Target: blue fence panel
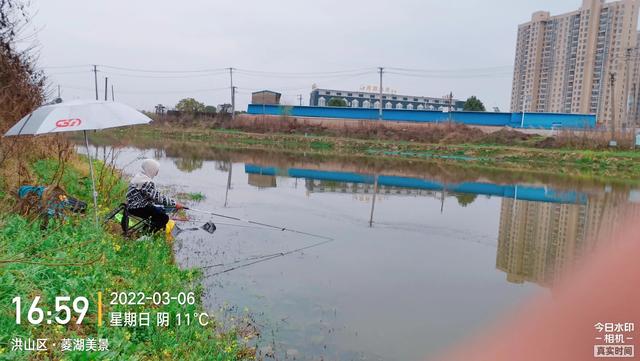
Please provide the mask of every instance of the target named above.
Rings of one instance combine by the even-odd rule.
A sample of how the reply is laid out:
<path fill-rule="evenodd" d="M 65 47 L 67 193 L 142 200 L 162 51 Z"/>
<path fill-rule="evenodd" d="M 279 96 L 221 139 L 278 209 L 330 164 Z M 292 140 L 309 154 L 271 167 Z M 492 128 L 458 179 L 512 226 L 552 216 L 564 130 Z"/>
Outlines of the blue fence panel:
<path fill-rule="evenodd" d="M 517 185 L 504 185 L 480 182 L 469 182 L 454 184 L 444 184 L 433 180 L 405 177 L 379 175 L 378 180 L 379 185 L 395 187 L 436 191 L 445 190 L 451 192 L 495 196 L 506 198 L 515 198 L 521 200 L 554 203 L 587 204 L 587 194 L 573 191 L 560 191 L 543 187 L 537 187 Z M 280 169 L 273 167 L 263 167 L 245 163 L 245 173 L 252 174 L 283 176 L 316 180 L 352 183 L 373 184 L 376 178 L 372 175 L 346 172 L 314 170 L 299 168 Z"/>
<path fill-rule="evenodd" d="M 383 120 L 428 123 L 437 123 L 449 121 L 470 125 L 495 126 L 509 126 L 515 128 L 520 128 L 522 124 L 522 113 L 470 112 L 456 112 L 446 113 L 438 111 L 393 109 L 384 109 L 383 114 Z M 292 106 L 249 104 L 247 113 L 255 115 L 287 115 L 297 117 L 312 117 L 348 119 L 378 120 L 379 109 L 366 108 Z M 592 114 L 538 113 L 525 113 L 524 122 L 524 128 L 550 129 L 565 128 L 594 128 L 596 124 L 596 116 Z"/>

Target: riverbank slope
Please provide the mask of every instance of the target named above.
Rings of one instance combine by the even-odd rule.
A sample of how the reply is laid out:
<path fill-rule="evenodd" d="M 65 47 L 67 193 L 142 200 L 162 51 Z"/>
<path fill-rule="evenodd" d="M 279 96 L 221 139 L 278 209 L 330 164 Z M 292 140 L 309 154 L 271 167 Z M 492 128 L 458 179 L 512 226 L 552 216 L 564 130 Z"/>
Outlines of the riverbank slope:
<path fill-rule="evenodd" d="M 531 142 L 539 140 L 524 140 L 512 145 L 497 144 L 489 142 L 482 144 L 461 143 L 457 144 L 396 140 L 370 139 L 360 139 L 332 136 L 304 134 L 266 133 L 207 128 L 202 126 L 190 127 L 167 123 L 153 125 L 124 130 L 114 130 L 97 135 L 97 137 L 125 138 L 129 141 L 161 139 L 199 142 L 224 149 L 276 150 L 307 155 L 348 156 L 381 159 L 397 159 L 419 161 L 454 163 L 463 167 L 504 170 L 585 177 L 606 178 L 633 182 L 640 178 L 640 151 L 632 150 L 599 150 L 537 147 Z"/>
<path fill-rule="evenodd" d="M 159 236 L 152 240 L 136 242 L 94 225 L 91 208 L 83 215 L 69 215 L 65 222 L 54 221 L 42 228 L 40 220 L 26 218 L 14 213 L 14 201 L 5 193 L 3 205 L 0 209 L 0 248 L 2 252 L 0 263 L 0 294 L 5 301 L 0 304 L 0 358 L 23 360 L 46 358 L 57 359 L 167 360 L 172 359 L 197 360 L 205 359 L 230 360 L 250 359 L 253 353 L 239 341 L 235 332 L 218 332 L 214 319 L 206 328 L 196 323 L 179 326 L 172 322 L 169 327 L 156 327 L 153 316 L 151 326 L 119 327 L 110 325 L 110 312 L 148 312 L 155 316 L 156 312 L 168 312 L 173 320 L 176 314 L 193 314 L 202 311 L 200 273 L 194 270 L 180 270 L 173 261 L 172 245 Z M 26 316 L 35 296 L 41 296 L 39 307 L 52 311 L 56 296 L 87 297 L 90 307 L 82 323 L 77 325 L 75 316 L 67 325 L 30 324 Z M 44 353 L 11 350 L 13 338 L 46 338 L 58 344 L 63 339 L 108 339 L 108 350 L 98 352 L 88 351 L 61 352 L 57 346 Z M 148 295 L 158 292 L 167 292 L 172 295 L 194 292 L 195 304 L 182 306 L 174 301 L 168 305 L 111 305 L 110 292 L 143 292 Z M 87 161 L 74 156 L 66 166 L 60 183 L 69 194 L 90 201 L 90 180 L 87 176 Z M 102 178 L 99 184 L 101 208 L 103 212 L 121 201 L 126 186 L 117 171 L 113 172 L 100 162 L 95 162 L 96 172 Z M 52 184 L 59 169 L 58 162 L 51 160 L 39 160 L 29 165 L 37 184 Z M 97 299 L 99 290 L 103 295 L 103 326 L 98 326 Z M 20 296 L 22 304 L 21 324 L 17 324 L 15 306 L 10 300 Z"/>

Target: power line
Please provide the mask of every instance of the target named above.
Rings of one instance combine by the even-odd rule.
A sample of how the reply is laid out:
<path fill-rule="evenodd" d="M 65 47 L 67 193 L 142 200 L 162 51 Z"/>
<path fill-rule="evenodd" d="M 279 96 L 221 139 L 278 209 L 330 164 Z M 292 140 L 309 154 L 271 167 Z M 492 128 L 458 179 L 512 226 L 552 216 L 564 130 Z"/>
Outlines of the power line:
<path fill-rule="evenodd" d="M 162 70 L 155 69 L 151 69 L 133 68 L 114 66 L 101 64 L 100 66 L 105 68 L 117 70 L 133 72 L 152 73 L 176 73 L 174 74 L 181 73 L 208 73 L 220 71 L 224 72 L 228 69 L 225 68 L 213 68 L 209 69 L 189 70 L 174 70 L 160 69 Z"/>
<path fill-rule="evenodd" d="M 47 76 L 63 75 L 72 74 L 85 74 L 90 73 L 93 71 L 91 70 L 85 70 L 83 71 L 74 71 L 62 72 L 46 73 Z"/>
<path fill-rule="evenodd" d="M 287 72 L 269 71 L 253 70 L 249 69 L 235 68 L 236 71 L 247 73 L 261 74 L 278 75 L 294 75 L 292 76 L 301 75 L 311 75 L 309 76 L 318 75 L 336 75 L 344 73 L 369 72 L 375 72 L 376 68 L 363 68 L 342 70 L 330 71 L 306 72 Z"/>
<path fill-rule="evenodd" d="M 229 87 L 224 87 L 220 88 L 191 89 L 170 91 L 119 91 L 119 93 L 128 94 L 168 94 L 191 93 L 198 93 L 211 92 L 228 91 Z"/>
<path fill-rule="evenodd" d="M 151 90 L 149 91 L 143 90 L 129 91 L 119 90 L 119 93 L 126 94 L 170 94 L 189 93 L 216 92 L 230 89 L 227 86 L 222 88 L 195 89 L 176 90 L 168 91 L 155 91 Z M 94 91 L 94 89 L 81 87 L 61 85 L 62 89 L 67 89 L 83 91 Z"/>
<path fill-rule="evenodd" d="M 387 67 L 387 69 L 406 72 L 427 73 L 450 73 L 473 72 L 481 72 L 505 70 L 509 69 L 512 70 L 514 65 L 503 65 L 499 66 L 476 68 L 471 68 L 449 69 L 427 69 L 409 68 L 391 67 Z"/>
<path fill-rule="evenodd" d="M 276 78 L 307 78 L 320 79 L 341 78 L 359 76 L 367 75 L 371 75 L 377 73 L 374 71 L 366 71 L 354 73 L 350 73 L 346 72 L 345 73 L 323 74 L 318 74 L 310 73 L 306 74 L 284 73 L 248 73 L 240 71 L 237 71 L 237 75 L 238 74 L 249 77 Z"/>
<path fill-rule="evenodd" d="M 132 78 L 139 78 L 162 79 L 179 79 L 200 78 L 220 75 L 224 75 L 224 72 L 207 73 L 203 73 L 195 75 L 170 75 L 166 76 L 156 75 L 145 75 L 129 74 L 116 72 L 108 71 L 108 74 L 116 76 Z"/>
<path fill-rule="evenodd" d="M 511 77 L 513 73 L 512 71 L 508 72 L 485 73 L 471 74 L 431 74 L 409 73 L 404 73 L 400 72 L 388 71 L 387 74 L 399 75 L 399 76 L 419 78 L 445 79 L 461 79 L 484 78 Z"/>
<path fill-rule="evenodd" d="M 40 69 L 61 69 L 80 68 L 89 67 L 92 65 L 90 64 L 84 64 L 82 65 L 70 65 L 52 66 L 48 66 L 40 67 Z"/>

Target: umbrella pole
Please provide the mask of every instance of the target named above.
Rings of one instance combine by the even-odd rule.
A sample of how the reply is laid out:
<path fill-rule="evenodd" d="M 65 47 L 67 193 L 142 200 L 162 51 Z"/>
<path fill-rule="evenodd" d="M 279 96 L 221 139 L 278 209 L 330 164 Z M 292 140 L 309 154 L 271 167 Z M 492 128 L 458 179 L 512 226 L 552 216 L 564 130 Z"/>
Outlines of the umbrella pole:
<path fill-rule="evenodd" d="M 85 130 L 82 132 L 84 133 L 85 143 L 87 151 L 87 156 L 88 156 L 90 172 L 92 184 L 92 192 L 94 207 L 94 215 L 95 223 L 97 226 L 98 222 L 98 217 L 97 212 L 98 214 L 97 199 L 97 193 L 95 184 L 95 180 L 92 160 L 90 151 L 89 146 L 87 131 Z"/>

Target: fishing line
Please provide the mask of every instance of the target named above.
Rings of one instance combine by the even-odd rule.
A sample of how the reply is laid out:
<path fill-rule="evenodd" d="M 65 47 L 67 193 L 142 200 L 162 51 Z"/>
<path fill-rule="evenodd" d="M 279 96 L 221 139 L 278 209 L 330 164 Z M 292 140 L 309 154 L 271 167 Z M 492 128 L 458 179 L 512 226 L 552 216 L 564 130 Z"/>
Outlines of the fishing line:
<path fill-rule="evenodd" d="M 216 225 L 223 225 L 236 227 L 249 229 L 264 230 L 266 229 L 264 227 L 256 226 L 246 225 L 231 223 L 220 222 L 216 222 Z M 200 220 L 188 220 L 172 219 L 176 222 L 187 223 L 198 223 L 202 221 Z M 267 230 L 274 231 L 279 231 L 279 229 L 269 229 Z"/>
<path fill-rule="evenodd" d="M 200 267 L 203 269 L 208 269 L 220 267 L 227 267 L 236 264 L 248 261 L 254 261 L 251 262 L 232 267 L 210 274 L 208 276 L 214 276 L 226 273 L 247 267 L 281 257 L 313 248 L 335 241 L 334 239 L 329 239 L 324 241 L 320 242 L 307 246 L 288 251 L 261 256 L 255 256 L 249 257 L 245 259 L 239 260 L 230 263 L 222 264 L 224 263 Z"/>
<path fill-rule="evenodd" d="M 199 213 L 206 214 L 218 217 L 234 220 L 251 224 L 270 228 L 282 231 L 286 231 L 299 234 L 322 239 L 329 240 L 333 240 L 333 238 L 316 234 L 311 233 L 297 230 L 289 228 L 282 226 L 277 226 L 265 223 L 250 220 L 246 220 L 238 217 L 229 216 L 208 211 L 200 210 L 192 208 L 185 208 L 183 209 L 193 211 Z"/>
<path fill-rule="evenodd" d="M 317 247 L 334 241 L 334 239 L 328 239 L 328 240 L 320 242 L 307 246 L 284 252 L 279 252 L 265 255 L 253 256 L 227 263 L 220 263 L 200 267 L 204 270 L 221 267 L 227 267 L 249 261 L 255 261 L 250 263 L 226 269 L 211 275 L 214 276 L 222 273 L 226 273 L 236 269 L 247 267 L 254 264 L 267 261 L 276 258 L 285 256 L 294 253 Z M 175 236 L 185 231 L 194 231 L 202 229 L 208 230 L 204 227 L 181 229 L 176 226 L 177 230 Z M 263 228 L 248 226 L 237 225 L 226 223 L 217 223 L 219 224 L 223 224 L 242 227 L 247 227 L 259 229 L 263 229 Z M 184 221 L 190 223 L 191 221 Z"/>

